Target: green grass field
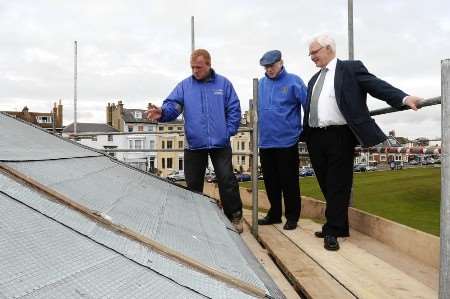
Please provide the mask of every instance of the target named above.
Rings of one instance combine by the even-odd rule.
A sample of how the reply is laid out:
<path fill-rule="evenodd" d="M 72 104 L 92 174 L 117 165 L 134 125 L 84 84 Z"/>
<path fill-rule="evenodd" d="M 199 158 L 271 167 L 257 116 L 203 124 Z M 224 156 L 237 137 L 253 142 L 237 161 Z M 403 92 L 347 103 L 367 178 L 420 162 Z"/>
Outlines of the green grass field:
<path fill-rule="evenodd" d="M 394 221 L 432 234 L 439 235 L 440 191 L 441 186 L 440 179 L 440 168 L 412 168 L 395 171 L 381 171 L 362 173 L 355 173 L 354 178 L 354 207 L 359 209 Z M 307 196 L 322 200 L 324 199 L 315 177 L 300 178 L 301 190 L 301 194 Z M 259 185 L 260 189 L 264 188 L 264 184 L 260 180 Z M 243 186 L 250 187 L 251 183 L 245 182 Z"/>

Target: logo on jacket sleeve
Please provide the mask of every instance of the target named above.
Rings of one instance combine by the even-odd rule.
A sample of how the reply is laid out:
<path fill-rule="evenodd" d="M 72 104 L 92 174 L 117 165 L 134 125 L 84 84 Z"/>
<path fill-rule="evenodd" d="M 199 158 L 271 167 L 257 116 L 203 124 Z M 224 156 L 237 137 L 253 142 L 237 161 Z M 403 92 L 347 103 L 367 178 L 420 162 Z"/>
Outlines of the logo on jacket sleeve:
<path fill-rule="evenodd" d="M 215 89 L 217 90 L 213 90 L 213 94 L 216 95 L 224 95 L 224 93 L 223 89 Z"/>
<path fill-rule="evenodd" d="M 288 86 L 284 86 L 280 88 L 282 89 L 281 90 L 282 94 L 287 95 L 289 88 Z"/>

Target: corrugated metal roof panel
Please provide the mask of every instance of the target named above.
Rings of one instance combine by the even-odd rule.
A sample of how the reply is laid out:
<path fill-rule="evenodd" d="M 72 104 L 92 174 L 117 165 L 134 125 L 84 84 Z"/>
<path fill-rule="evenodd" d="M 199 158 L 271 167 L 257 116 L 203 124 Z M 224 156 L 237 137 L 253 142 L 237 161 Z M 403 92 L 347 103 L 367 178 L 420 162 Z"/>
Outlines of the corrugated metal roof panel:
<path fill-rule="evenodd" d="M 95 156 L 99 156 L 100 154 L 75 145 L 60 138 L 54 136 L 42 130 L 36 129 L 25 123 L 12 118 L 12 117 L 0 113 L 0 130 L 1 134 L 0 143 L 0 161 L 12 161 L 35 160 L 52 159 L 76 157 Z"/>
<path fill-rule="evenodd" d="M 159 274 L 132 261 L 118 253 L 97 243 L 29 208 L 0 193 L 0 210 L 3 211 L 0 220 L 0 260 L 1 264 L 0 279 L 0 298 L 98 298 L 102 297 L 113 298 L 205 298 L 205 297 Z"/>
<path fill-rule="evenodd" d="M 256 260 L 248 255 L 248 251 L 243 250 L 244 245 L 238 234 L 230 230 L 231 225 L 214 202 L 206 197 L 126 166 L 105 156 L 87 157 L 95 152 L 65 141 L 20 122 L 0 116 L 0 133 L 7 127 L 16 134 L 22 136 L 12 143 L 13 147 L 6 150 L 0 145 L 0 160 L 21 161 L 6 163 L 11 167 L 83 205 L 111 217 L 113 222 L 124 226 L 206 265 L 267 291 L 266 284 L 272 294 L 282 299 L 273 283 L 257 264 Z M 175 282 L 212 298 L 249 298 L 247 294 L 216 279 L 159 254 L 139 243 L 131 240 L 86 218 L 78 212 L 49 199 L 41 193 L 13 180 L 8 176 L 0 174 L 0 190 L 10 196 L 75 231 L 96 242 L 98 246 L 105 246 L 136 262 L 146 269 L 150 268 L 170 278 Z M 52 291 L 45 291 L 46 298 L 51 297 L 59 292 L 55 286 Z M 27 137 L 36 143 L 46 143 L 38 145 L 27 146 Z M 58 160 L 30 161 L 36 159 L 60 159 Z M 99 284 L 107 285 L 109 281 L 100 280 Z M 6 139 L 14 140 L 12 132 Z M 31 137 L 43 134 L 39 139 Z M 18 264 L 16 268 L 20 270 L 23 265 Z M 38 287 L 43 293 L 45 288 Z"/>

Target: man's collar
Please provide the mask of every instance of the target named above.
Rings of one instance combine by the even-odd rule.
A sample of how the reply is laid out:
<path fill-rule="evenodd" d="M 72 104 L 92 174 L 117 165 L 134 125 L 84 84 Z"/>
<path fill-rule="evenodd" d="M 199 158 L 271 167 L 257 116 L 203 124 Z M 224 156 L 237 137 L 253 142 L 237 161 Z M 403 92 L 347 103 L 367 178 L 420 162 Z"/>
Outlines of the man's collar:
<path fill-rule="evenodd" d="M 209 73 L 204 79 L 200 80 L 196 79 L 192 74 L 192 78 L 197 81 L 202 83 L 213 82 L 215 80 L 216 76 L 216 74 L 213 68 L 210 68 L 210 72 Z"/>
<path fill-rule="evenodd" d="M 337 61 L 337 57 L 334 57 L 327 65 L 328 66 L 324 67 L 328 69 L 328 71 L 334 71 L 336 68 Z"/>
<path fill-rule="evenodd" d="M 270 78 L 267 74 L 266 72 L 265 75 L 268 79 L 273 80 L 277 80 L 285 76 L 286 72 L 285 68 L 283 65 L 280 71 L 274 78 Z"/>

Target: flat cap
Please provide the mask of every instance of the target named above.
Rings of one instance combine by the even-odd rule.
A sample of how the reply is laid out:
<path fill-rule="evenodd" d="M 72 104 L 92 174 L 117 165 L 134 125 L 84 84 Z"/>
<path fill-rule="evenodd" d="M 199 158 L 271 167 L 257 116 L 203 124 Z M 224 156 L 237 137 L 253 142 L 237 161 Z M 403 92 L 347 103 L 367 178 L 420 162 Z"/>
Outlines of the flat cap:
<path fill-rule="evenodd" d="M 278 50 L 272 50 L 265 53 L 260 60 L 260 65 L 263 66 L 271 65 L 281 60 L 281 52 Z"/>

